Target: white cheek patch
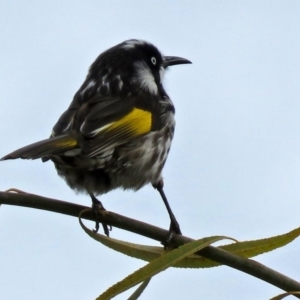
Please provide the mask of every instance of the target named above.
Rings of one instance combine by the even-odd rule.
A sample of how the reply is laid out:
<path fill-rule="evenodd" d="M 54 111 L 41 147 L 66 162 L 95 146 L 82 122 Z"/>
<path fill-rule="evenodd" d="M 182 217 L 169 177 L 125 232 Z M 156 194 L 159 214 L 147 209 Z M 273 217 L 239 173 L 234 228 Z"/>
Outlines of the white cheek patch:
<path fill-rule="evenodd" d="M 136 72 L 136 76 L 133 78 L 133 82 L 134 82 L 140 85 L 141 88 L 153 94 L 157 94 L 158 92 L 158 88 L 153 75 L 151 71 L 147 65 L 145 63 L 141 62 L 139 62 L 135 63 Z"/>
<path fill-rule="evenodd" d="M 160 81 L 162 84 L 162 82 L 164 78 L 165 73 L 165 69 L 162 65 L 159 71 L 160 77 Z"/>

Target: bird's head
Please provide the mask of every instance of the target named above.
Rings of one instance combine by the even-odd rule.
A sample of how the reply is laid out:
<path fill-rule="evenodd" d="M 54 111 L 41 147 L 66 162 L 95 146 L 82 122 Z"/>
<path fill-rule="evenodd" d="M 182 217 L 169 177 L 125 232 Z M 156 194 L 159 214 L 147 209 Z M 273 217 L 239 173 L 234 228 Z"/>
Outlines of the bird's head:
<path fill-rule="evenodd" d="M 115 81 L 114 85 L 120 89 L 126 89 L 127 85 L 132 92 L 133 88 L 154 94 L 157 94 L 161 86 L 165 70 L 170 66 L 181 64 L 188 64 L 192 62 L 184 58 L 173 56 L 163 56 L 159 50 L 154 45 L 142 40 L 131 39 L 119 44 L 107 50 L 101 54 L 91 66 L 89 74 L 91 78 L 101 78 L 103 84 L 110 85 Z"/>

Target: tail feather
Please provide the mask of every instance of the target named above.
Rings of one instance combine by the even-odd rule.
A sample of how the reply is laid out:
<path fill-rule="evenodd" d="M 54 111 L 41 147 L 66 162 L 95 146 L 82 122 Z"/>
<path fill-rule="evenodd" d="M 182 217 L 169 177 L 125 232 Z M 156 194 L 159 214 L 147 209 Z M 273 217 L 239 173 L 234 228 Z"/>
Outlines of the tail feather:
<path fill-rule="evenodd" d="M 52 155 L 58 154 L 77 147 L 78 145 L 77 140 L 71 135 L 65 135 L 43 140 L 26 146 L 19 149 L 1 158 L 0 160 L 17 159 L 17 158 L 28 159 L 37 159 L 46 157 Z"/>

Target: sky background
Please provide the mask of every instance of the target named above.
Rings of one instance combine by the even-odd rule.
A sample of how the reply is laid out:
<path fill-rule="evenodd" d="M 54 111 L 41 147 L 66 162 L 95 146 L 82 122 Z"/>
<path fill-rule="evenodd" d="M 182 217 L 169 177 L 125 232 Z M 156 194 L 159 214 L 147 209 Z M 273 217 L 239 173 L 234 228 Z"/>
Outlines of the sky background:
<path fill-rule="evenodd" d="M 171 151 L 164 170 L 165 190 L 172 208 L 185 235 L 195 238 L 217 235 L 226 235 L 241 240 L 257 239 L 282 234 L 300 226 L 300 118 L 300 32 L 300 1 L 144 1 L 55 0 L 51 1 L 0 1 L 0 44 L 0 118 L 1 156 L 30 143 L 46 138 L 60 115 L 68 106 L 85 77 L 89 66 L 102 51 L 128 38 L 139 38 L 152 42 L 166 55 L 183 56 L 194 63 L 171 68 L 165 77 L 165 87 L 176 107 L 177 126 Z M 87 236 L 82 230 L 76 218 L 30 209 L 3 205 L 0 209 L 0 296 L 2 300 L 19 299 L 71 299 L 75 300 L 94 299 L 110 286 L 145 264 L 104 247 Z M 141 299 L 268 299 L 282 291 L 264 282 L 227 266 L 210 269 L 167 269 L 152 280 Z M 90 206 L 90 198 L 84 195 L 77 195 L 57 176 L 53 164 L 49 162 L 16 160 L 0 162 L 0 191 L 14 187 L 28 192 Z M 157 192 L 150 185 L 137 192 L 114 191 L 100 198 L 108 210 L 165 228 L 170 225 L 167 213 Z M 296 280 L 300 280 L 300 239 L 283 248 L 260 256 L 256 260 Z M 158 245 L 157 242 L 113 228 L 112 237 L 138 243 Z M 132 291 L 115 299 L 126 299 Z M 93 223 L 85 222 L 91 229 Z"/>

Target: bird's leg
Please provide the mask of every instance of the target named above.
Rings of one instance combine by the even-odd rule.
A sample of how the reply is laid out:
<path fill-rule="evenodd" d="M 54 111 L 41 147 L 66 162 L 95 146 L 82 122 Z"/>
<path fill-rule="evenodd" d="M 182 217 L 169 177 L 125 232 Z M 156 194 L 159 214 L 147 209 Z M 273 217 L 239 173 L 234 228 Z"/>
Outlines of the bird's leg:
<path fill-rule="evenodd" d="M 167 210 L 170 217 L 171 222 L 170 224 L 169 233 L 165 242 L 163 243 L 165 247 L 169 245 L 171 241 L 174 236 L 174 234 L 182 234 L 180 228 L 179 224 L 176 219 L 169 204 L 166 196 L 163 189 L 163 182 L 162 180 L 157 183 L 158 184 L 153 185 L 154 188 L 158 190 L 165 205 Z"/>
<path fill-rule="evenodd" d="M 104 206 L 102 205 L 101 201 L 98 200 L 94 195 L 95 194 L 89 193 L 90 196 L 92 200 L 92 207 L 95 213 L 98 220 L 99 212 L 98 214 L 99 210 L 105 210 Z M 109 236 L 109 232 L 112 228 L 111 227 L 111 225 L 109 229 L 108 226 L 108 225 L 104 223 L 102 223 L 102 225 L 104 232 L 106 236 Z M 97 220 L 95 226 L 95 230 L 92 231 L 97 232 L 98 232 L 99 228 L 99 223 L 101 223 Z"/>

